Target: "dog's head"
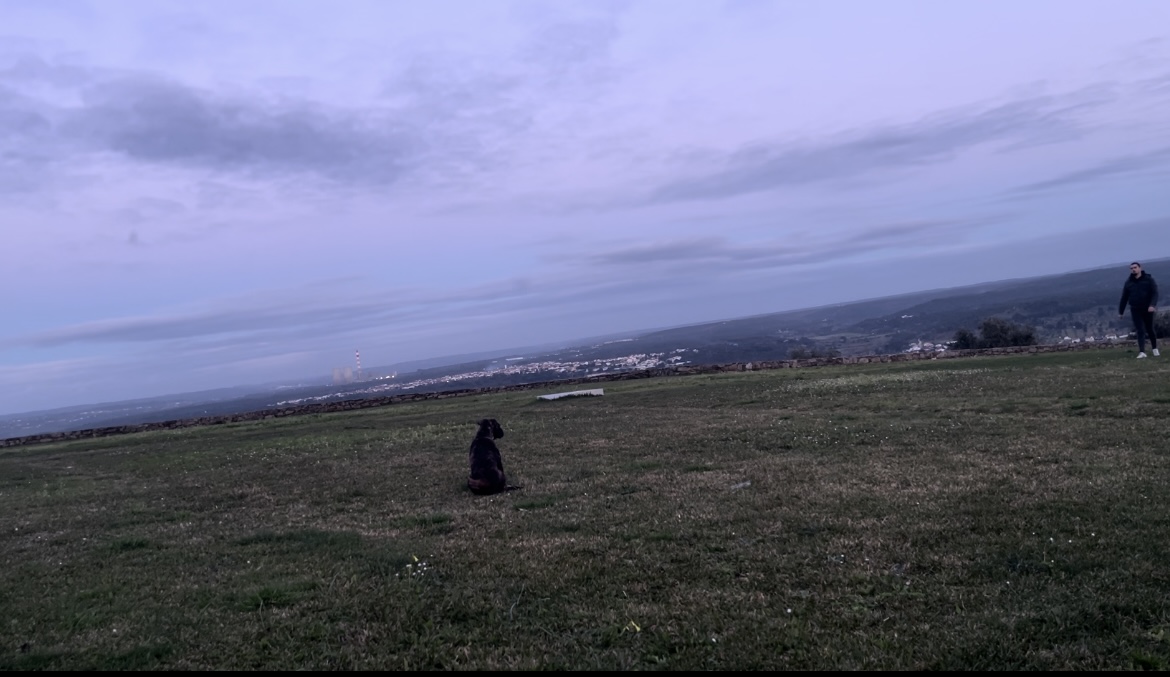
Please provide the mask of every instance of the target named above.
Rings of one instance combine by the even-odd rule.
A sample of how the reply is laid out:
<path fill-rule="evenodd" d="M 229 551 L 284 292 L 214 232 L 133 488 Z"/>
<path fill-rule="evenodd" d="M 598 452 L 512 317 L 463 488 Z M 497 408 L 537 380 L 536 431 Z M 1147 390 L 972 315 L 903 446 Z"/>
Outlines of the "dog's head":
<path fill-rule="evenodd" d="M 479 427 L 479 436 L 494 439 L 502 438 L 505 435 L 503 429 L 495 419 L 484 419 L 478 422 Z"/>

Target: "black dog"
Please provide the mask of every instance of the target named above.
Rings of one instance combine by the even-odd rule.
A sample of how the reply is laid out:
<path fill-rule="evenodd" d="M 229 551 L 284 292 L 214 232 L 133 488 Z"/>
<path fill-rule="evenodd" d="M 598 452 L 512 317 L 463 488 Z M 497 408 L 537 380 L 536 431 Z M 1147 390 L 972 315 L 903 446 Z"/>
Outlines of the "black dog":
<path fill-rule="evenodd" d="M 479 428 L 470 448 L 469 454 L 470 474 L 467 487 L 476 494 L 492 494 L 522 488 L 507 485 L 500 452 L 493 440 L 503 437 L 504 431 L 495 419 L 484 419 L 478 422 Z"/>

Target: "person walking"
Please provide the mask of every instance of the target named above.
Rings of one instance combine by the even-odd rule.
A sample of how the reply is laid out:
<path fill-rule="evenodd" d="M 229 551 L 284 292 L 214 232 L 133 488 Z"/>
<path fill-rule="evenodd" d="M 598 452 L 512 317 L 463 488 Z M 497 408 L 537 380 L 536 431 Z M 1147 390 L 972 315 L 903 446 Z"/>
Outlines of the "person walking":
<path fill-rule="evenodd" d="M 1131 274 L 1124 285 L 1119 308 L 1119 316 L 1123 317 L 1127 303 L 1129 304 L 1139 347 L 1138 359 L 1146 358 L 1145 343 L 1148 334 L 1153 356 L 1159 356 L 1154 325 L 1154 316 L 1159 296 L 1156 282 L 1150 274 L 1143 271 L 1140 263 L 1135 262 L 1130 265 Z"/>

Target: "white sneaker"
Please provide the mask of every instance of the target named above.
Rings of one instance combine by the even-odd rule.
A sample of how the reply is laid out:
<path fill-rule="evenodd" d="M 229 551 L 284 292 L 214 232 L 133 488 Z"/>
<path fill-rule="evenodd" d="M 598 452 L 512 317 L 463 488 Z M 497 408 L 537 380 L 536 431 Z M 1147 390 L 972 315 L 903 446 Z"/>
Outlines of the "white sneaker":
<path fill-rule="evenodd" d="M 1154 348 L 1152 351 L 1152 355 L 1156 357 L 1161 355 L 1158 349 Z"/>
<path fill-rule="evenodd" d="M 1137 356 L 1137 359 L 1142 359 L 1147 357 L 1146 353 L 1144 352 L 1139 352 Z"/>

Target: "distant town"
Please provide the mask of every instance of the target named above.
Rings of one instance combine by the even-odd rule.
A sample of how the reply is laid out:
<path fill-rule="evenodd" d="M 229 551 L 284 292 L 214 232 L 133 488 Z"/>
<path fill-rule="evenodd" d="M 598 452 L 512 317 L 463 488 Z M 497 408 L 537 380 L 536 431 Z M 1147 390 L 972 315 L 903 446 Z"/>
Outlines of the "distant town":
<path fill-rule="evenodd" d="M 361 383 L 353 383 L 356 387 L 345 391 L 279 401 L 274 406 L 289 406 L 329 400 L 375 395 L 448 385 L 459 386 L 462 382 L 507 376 L 531 375 L 536 380 L 551 380 L 617 372 L 648 369 L 690 363 L 682 356 L 689 352 L 699 352 L 693 349 L 680 348 L 668 353 L 638 353 L 620 357 L 573 361 L 560 361 L 552 360 L 525 362 L 523 357 L 506 358 L 492 363 L 484 369 L 402 382 L 397 380 L 397 375 L 375 377 Z"/>
<path fill-rule="evenodd" d="M 583 360 L 550 360 L 528 361 L 523 357 L 514 357 L 498 360 L 481 369 L 407 381 L 400 381 L 397 374 L 373 377 L 363 380 L 351 380 L 353 372 L 347 371 L 340 382 L 335 371 L 334 384 L 354 385 L 346 390 L 284 400 L 273 403 L 277 407 L 291 406 L 333 400 L 382 395 L 419 389 L 433 390 L 438 386 L 471 387 L 468 382 L 503 377 L 531 376 L 533 381 L 580 377 L 598 374 L 650 369 L 691 363 L 683 355 L 700 352 L 695 349 L 679 348 L 670 352 L 638 353 L 618 357 Z M 914 340 L 902 353 L 942 352 L 953 348 L 955 341 L 935 342 Z M 1088 336 L 1083 338 L 1063 337 L 1059 342 L 1073 344 L 1125 340 L 1130 337 L 1108 334 L 1100 337 Z"/>
<path fill-rule="evenodd" d="M 956 342 L 952 341 L 942 342 L 917 341 L 912 343 L 903 352 L 909 353 L 930 352 L 941 352 L 952 348 Z M 1089 336 L 1082 338 L 1075 338 L 1067 336 L 1062 337 L 1058 343 L 1067 344 L 1092 343 L 1102 341 L 1117 341 L 1126 340 L 1133 337 L 1133 333 L 1126 335 L 1107 334 L 1101 337 Z"/>

